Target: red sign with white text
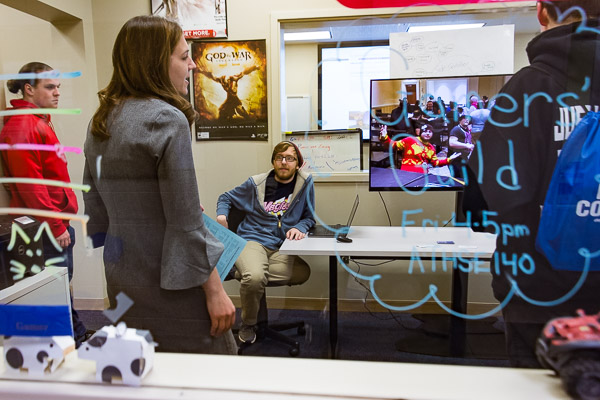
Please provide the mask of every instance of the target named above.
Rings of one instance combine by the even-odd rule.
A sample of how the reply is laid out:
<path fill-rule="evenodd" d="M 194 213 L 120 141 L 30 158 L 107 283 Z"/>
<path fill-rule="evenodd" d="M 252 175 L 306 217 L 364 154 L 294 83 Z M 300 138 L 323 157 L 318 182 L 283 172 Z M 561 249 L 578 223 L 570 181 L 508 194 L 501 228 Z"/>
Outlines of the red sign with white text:
<path fill-rule="evenodd" d="M 523 0 L 338 0 L 339 3 L 350 8 L 382 8 L 397 7 L 420 6 L 444 5 L 459 4 L 491 3 L 500 3 L 520 1 Z"/>

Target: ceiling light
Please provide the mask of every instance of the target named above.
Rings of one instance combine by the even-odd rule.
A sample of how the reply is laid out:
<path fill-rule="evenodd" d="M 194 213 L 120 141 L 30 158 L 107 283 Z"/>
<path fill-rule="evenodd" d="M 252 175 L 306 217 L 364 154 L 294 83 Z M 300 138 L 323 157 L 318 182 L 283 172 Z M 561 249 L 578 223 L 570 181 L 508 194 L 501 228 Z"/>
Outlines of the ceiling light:
<path fill-rule="evenodd" d="M 331 39 L 331 32 L 328 30 L 322 30 L 320 31 L 293 32 L 284 33 L 284 41 L 299 41 L 316 40 Z"/>
<path fill-rule="evenodd" d="M 416 32 L 428 32 L 432 31 L 453 30 L 466 29 L 479 28 L 483 27 L 486 23 L 471 23 L 467 24 L 433 25 L 427 25 L 409 26 L 407 32 L 413 33 Z"/>

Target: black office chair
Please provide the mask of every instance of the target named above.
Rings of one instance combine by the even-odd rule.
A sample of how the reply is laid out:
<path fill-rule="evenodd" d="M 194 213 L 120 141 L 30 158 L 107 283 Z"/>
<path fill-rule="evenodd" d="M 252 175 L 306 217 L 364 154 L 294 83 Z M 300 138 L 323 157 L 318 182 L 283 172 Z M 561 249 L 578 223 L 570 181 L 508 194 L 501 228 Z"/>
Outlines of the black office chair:
<path fill-rule="evenodd" d="M 267 338 L 271 339 L 289 346 L 289 354 L 292 356 L 297 356 L 300 350 L 298 341 L 279 332 L 293 329 L 297 329 L 297 335 L 304 336 L 306 332 L 304 321 L 286 323 L 268 324 L 268 312 L 266 296 L 266 290 L 261 297 L 257 321 L 257 342 Z M 237 228 L 245 216 L 244 212 L 236 208 L 232 207 L 228 217 L 228 226 L 231 231 L 237 232 Z M 240 279 L 236 275 L 236 270 L 234 266 L 225 280 Z M 250 347 L 252 343 L 241 343 L 237 354 L 242 355 L 246 348 Z"/>

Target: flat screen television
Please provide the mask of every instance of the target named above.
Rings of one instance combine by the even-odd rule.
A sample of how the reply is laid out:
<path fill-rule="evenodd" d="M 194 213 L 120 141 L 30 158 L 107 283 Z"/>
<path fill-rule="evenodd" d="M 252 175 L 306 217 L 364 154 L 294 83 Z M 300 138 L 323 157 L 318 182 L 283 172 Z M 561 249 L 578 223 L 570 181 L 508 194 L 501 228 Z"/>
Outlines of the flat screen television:
<path fill-rule="evenodd" d="M 431 163 L 420 163 L 422 159 L 411 155 L 409 147 L 414 144 L 414 140 L 417 130 L 427 123 L 434 133 L 429 141 L 433 145 L 438 159 L 445 159 L 458 150 L 451 142 L 455 140 L 468 140 L 475 143 L 493 106 L 495 98 L 505 83 L 510 79 L 511 75 L 487 75 L 483 76 L 453 77 L 430 77 L 383 79 L 370 80 L 370 127 L 369 150 L 369 191 L 387 191 L 410 190 L 414 191 L 433 190 L 461 191 L 464 187 L 463 170 L 462 163 L 467 162 L 471 154 L 465 150 L 449 165 L 436 166 Z M 460 115 L 467 115 L 470 130 L 466 137 L 461 137 L 458 130 L 451 136 L 452 129 L 459 125 Z M 402 141 L 406 146 L 404 151 L 397 149 L 404 146 L 391 146 L 389 141 L 380 140 L 382 125 L 387 131 L 387 137 L 393 141 Z M 457 139 L 449 139 L 453 136 Z"/>

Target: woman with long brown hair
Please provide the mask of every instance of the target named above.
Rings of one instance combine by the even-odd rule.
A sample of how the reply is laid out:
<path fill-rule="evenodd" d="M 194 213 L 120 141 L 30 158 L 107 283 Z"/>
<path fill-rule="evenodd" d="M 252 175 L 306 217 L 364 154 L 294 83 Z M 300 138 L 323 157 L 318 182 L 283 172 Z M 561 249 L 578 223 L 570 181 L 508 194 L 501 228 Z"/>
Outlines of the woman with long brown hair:
<path fill-rule="evenodd" d="M 86 161 L 84 179 L 93 188 L 84 196 L 86 213 L 90 216 L 89 231 L 95 246 L 104 244 L 104 259 L 108 293 L 113 306 L 116 295 L 122 291 L 135 302 L 123 319 L 131 327 L 150 330 L 160 351 L 234 354 L 237 349 L 230 329 L 235 319 L 235 308 L 223 288 L 215 266 L 223 250 L 222 245 L 204 225 L 192 155 L 190 126 L 196 116 L 193 108 L 184 97 L 187 93 L 189 71 L 195 68 L 179 24 L 157 16 L 138 16 L 126 22 L 117 36 L 113 51 L 113 75 L 107 87 L 99 92 L 100 106 L 92 118 L 85 145 Z"/>

